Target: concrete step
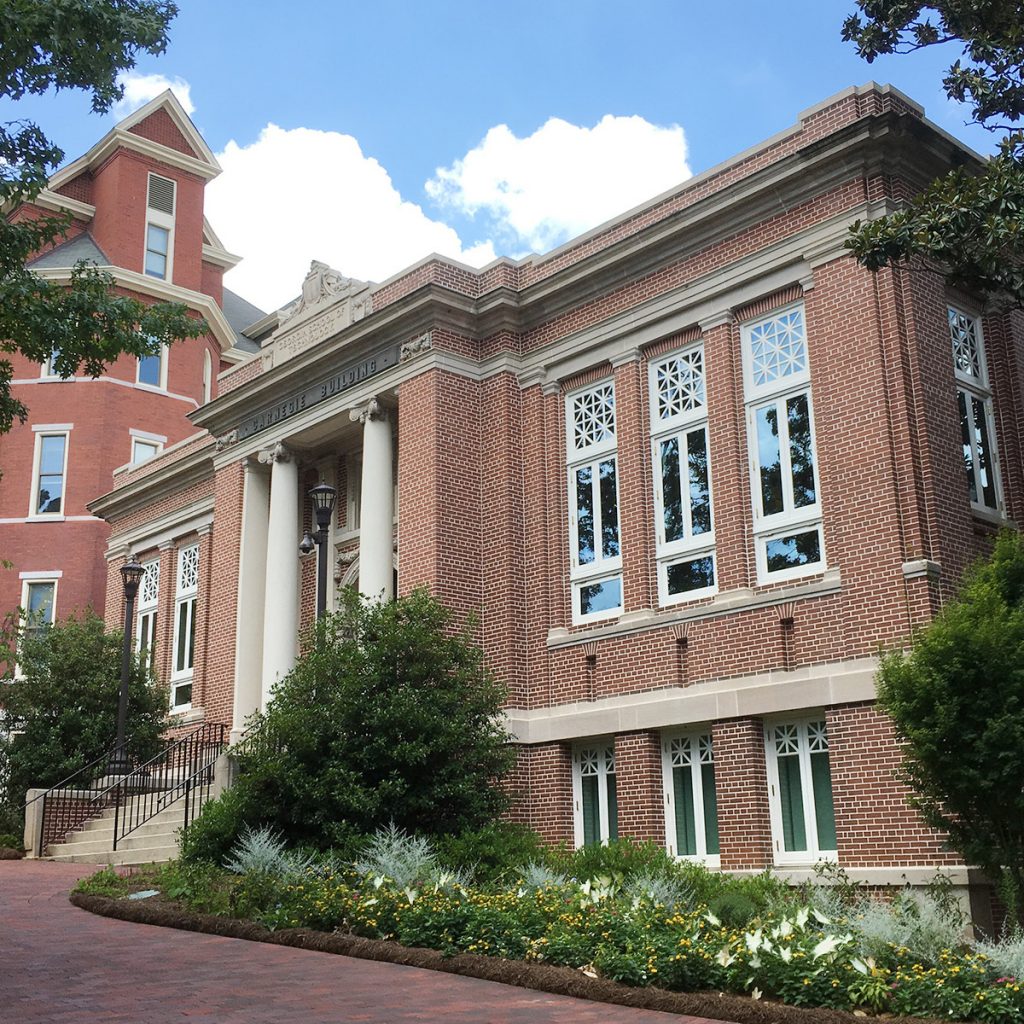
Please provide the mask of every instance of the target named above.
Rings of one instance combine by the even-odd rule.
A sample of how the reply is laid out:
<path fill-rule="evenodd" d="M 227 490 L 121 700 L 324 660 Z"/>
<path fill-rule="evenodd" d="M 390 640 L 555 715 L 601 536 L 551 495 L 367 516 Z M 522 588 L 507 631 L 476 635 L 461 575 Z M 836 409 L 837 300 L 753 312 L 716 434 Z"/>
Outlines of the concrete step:
<path fill-rule="evenodd" d="M 63 863 L 77 863 L 127 865 L 138 865 L 154 863 L 165 863 L 177 858 L 178 850 L 176 846 L 151 846 L 134 849 L 122 849 L 91 853 L 72 853 L 47 856 L 47 860 Z"/>
<path fill-rule="evenodd" d="M 52 844 L 48 848 L 48 855 L 55 856 L 76 853 L 98 853 L 111 850 L 113 845 L 112 838 L 95 841 L 78 840 Z M 176 832 L 162 831 L 139 836 L 131 834 L 118 841 L 118 849 L 134 849 L 153 846 L 178 846 Z"/>
<path fill-rule="evenodd" d="M 135 831 L 142 831 L 148 829 L 169 829 L 180 828 L 184 820 L 184 809 L 175 807 L 159 813 L 138 827 Z M 110 818 L 95 819 L 89 822 L 81 829 L 76 831 L 74 835 L 95 838 L 101 835 L 113 835 L 114 827 L 114 819 L 112 815 Z"/>

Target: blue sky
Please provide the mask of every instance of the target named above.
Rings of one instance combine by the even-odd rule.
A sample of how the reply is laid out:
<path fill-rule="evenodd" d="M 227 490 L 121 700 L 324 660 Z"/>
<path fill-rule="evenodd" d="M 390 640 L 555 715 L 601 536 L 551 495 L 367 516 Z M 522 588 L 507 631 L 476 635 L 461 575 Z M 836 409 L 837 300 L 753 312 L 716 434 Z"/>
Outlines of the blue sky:
<path fill-rule="evenodd" d="M 793 124 L 799 111 L 854 83 L 889 81 L 924 105 L 930 118 L 977 149 L 991 151 L 994 141 L 982 128 L 964 126 L 965 113 L 946 100 L 941 88 L 941 72 L 957 55 L 952 47 L 865 64 L 839 36 L 843 17 L 854 9 L 853 0 L 792 0 L 788 3 L 553 0 L 500 4 L 466 0 L 379 0 L 372 4 L 266 0 L 181 0 L 167 55 L 142 61 L 128 85 L 136 107 L 172 81 L 226 171 L 208 190 L 208 217 L 228 247 L 246 259 L 226 282 L 261 307 L 270 309 L 296 294 L 310 259 L 322 259 L 351 277 L 380 280 L 434 250 L 478 265 L 497 255 L 520 256 L 552 247 Z M 82 95 L 65 94 L 0 105 L 0 118 L 34 117 L 72 159 L 93 144 L 116 120 L 92 115 Z"/>

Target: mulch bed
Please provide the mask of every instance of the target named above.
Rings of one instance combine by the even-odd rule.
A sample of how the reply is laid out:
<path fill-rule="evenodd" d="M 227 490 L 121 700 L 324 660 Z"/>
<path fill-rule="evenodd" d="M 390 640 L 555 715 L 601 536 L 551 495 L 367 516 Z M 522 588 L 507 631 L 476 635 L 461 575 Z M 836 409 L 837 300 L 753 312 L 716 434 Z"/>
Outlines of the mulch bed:
<path fill-rule="evenodd" d="M 624 1006 L 701 1017 L 738 1024 L 866 1024 L 863 1014 L 820 1008 L 802 1008 L 721 993 L 676 993 L 653 988 L 635 988 L 603 979 L 593 979 L 574 969 L 470 954 L 447 957 L 434 950 L 404 947 L 397 943 L 305 929 L 270 930 L 253 922 L 183 910 L 178 905 L 160 900 L 133 901 L 72 892 L 70 901 L 79 908 L 110 918 L 317 951 L 456 974 L 561 995 Z M 888 1017 L 904 1024 L 935 1024 L 939 1022 Z"/>

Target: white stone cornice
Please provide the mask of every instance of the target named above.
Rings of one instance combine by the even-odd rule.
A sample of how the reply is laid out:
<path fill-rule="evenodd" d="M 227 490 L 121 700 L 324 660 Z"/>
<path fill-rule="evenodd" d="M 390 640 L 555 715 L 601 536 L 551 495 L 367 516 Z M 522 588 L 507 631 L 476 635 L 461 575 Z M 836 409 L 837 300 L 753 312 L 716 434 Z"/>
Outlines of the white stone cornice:
<path fill-rule="evenodd" d="M 69 212 L 76 220 L 89 221 L 95 216 L 96 210 L 95 206 L 60 194 L 48 189 L 43 189 L 32 202 L 32 205 L 58 212 Z"/>
<path fill-rule="evenodd" d="M 633 346 L 626 349 L 612 356 L 609 360 L 613 368 L 617 368 L 621 366 L 639 362 L 641 358 L 641 351 L 639 347 Z"/>
<path fill-rule="evenodd" d="M 186 304 L 202 314 L 222 351 L 232 348 L 235 343 L 235 335 L 221 308 L 211 296 L 120 267 L 105 265 L 94 268 L 113 277 L 115 283 L 133 291 L 167 301 Z M 56 283 L 67 283 L 72 279 L 72 268 L 39 268 L 32 271 L 40 279 Z"/>
<path fill-rule="evenodd" d="M 730 325 L 735 322 L 735 317 L 732 309 L 725 309 L 699 321 L 699 329 L 703 335 L 721 326 Z"/>

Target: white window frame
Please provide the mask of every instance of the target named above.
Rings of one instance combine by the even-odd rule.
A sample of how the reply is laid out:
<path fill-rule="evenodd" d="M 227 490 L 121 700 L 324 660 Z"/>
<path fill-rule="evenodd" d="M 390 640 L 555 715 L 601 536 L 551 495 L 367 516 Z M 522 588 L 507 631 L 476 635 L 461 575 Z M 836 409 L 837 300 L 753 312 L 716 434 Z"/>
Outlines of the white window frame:
<path fill-rule="evenodd" d="M 130 465 L 136 466 L 144 463 L 155 457 L 162 451 L 162 444 L 155 440 L 134 436 L 131 439 L 131 452 Z M 139 447 L 151 449 L 150 453 L 141 458 L 138 457 Z"/>
<path fill-rule="evenodd" d="M 52 425 L 36 425 L 32 427 L 35 437 L 32 478 L 28 516 L 31 520 L 63 520 L 67 514 L 67 499 L 68 471 L 71 425 L 65 424 L 54 424 Z M 41 462 L 43 438 L 64 437 L 64 454 L 61 478 L 61 510 L 54 512 L 37 512 L 41 472 Z"/>
<path fill-rule="evenodd" d="M 703 730 L 665 733 L 662 738 L 662 769 L 665 812 L 665 839 L 667 852 L 675 859 L 699 863 L 714 869 L 720 868 L 720 854 L 709 854 L 707 850 L 705 811 L 702 774 L 702 765 L 709 764 L 714 765 L 712 732 L 708 728 Z M 677 850 L 677 833 L 673 770 L 675 767 L 690 768 L 689 782 L 694 803 L 694 825 L 697 851 L 695 855 L 680 855 Z M 685 744 L 689 758 L 689 765 L 675 765 L 676 746 Z"/>
<path fill-rule="evenodd" d="M 153 558 L 142 563 L 145 573 L 140 583 L 139 594 L 139 603 L 136 616 L 135 650 L 137 654 L 142 653 L 142 638 L 145 625 L 148 639 L 149 664 L 151 669 L 155 671 L 157 654 L 156 627 L 158 623 L 160 563 L 159 558 Z"/>
<path fill-rule="evenodd" d="M 622 534 L 619 463 L 617 453 L 617 415 L 615 411 L 614 381 L 610 378 L 567 392 L 565 401 L 567 469 L 566 473 L 569 528 L 570 583 L 573 624 L 585 624 L 621 616 L 624 610 L 624 587 L 621 552 Z M 577 446 L 574 428 L 574 403 L 585 395 L 602 391 L 611 388 L 612 404 L 612 428 L 610 436 L 590 444 Z M 592 475 L 592 491 L 595 497 L 593 515 L 595 560 L 582 566 L 577 558 L 579 550 L 575 476 L 577 471 L 590 467 Z M 601 532 L 600 483 L 600 464 L 610 460 L 615 464 L 619 554 L 614 556 L 604 556 Z M 620 598 L 618 606 L 583 615 L 579 610 L 580 593 L 583 587 L 614 581 L 619 582 Z"/>
<path fill-rule="evenodd" d="M 204 348 L 203 357 L 203 404 L 211 402 L 213 380 L 212 359 L 209 348 Z"/>
<path fill-rule="evenodd" d="M 54 350 L 46 360 L 41 363 L 41 378 L 52 380 L 61 380 L 72 379 L 62 377 L 57 372 L 55 368 L 55 362 L 59 355 L 59 350 Z"/>
<path fill-rule="evenodd" d="M 649 407 L 651 426 L 651 450 L 655 516 L 655 535 L 659 604 L 663 606 L 682 603 L 714 595 L 718 592 L 718 584 L 715 533 L 715 513 L 706 390 L 706 366 L 703 341 L 698 341 L 649 363 Z M 699 361 L 699 387 L 702 397 L 700 402 L 691 409 L 681 409 L 675 414 L 662 417 L 658 382 L 661 369 L 678 360 L 692 361 L 696 357 Z M 711 523 L 710 531 L 696 535 L 692 533 L 691 507 L 688 499 L 688 474 L 684 473 L 684 466 L 688 466 L 688 434 L 703 429 L 707 461 L 708 495 Z M 680 487 L 683 501 L 684 537 L 666 542 L 664 492 L 661 462 L 661 444 L 676 438 L 680 454 Z M 679 563 L 699 560 L 711 557 L 714 584 L 675 595 L 668 593 L 668 569 Z"/>
<path fill-rule="evenodd" d="M 32 587 L 52 585 L 53 590 L 50 619 L 45 625 L 50 626 L 56 622 L 58 592 L 61 573 L 48 571 L 41 573 L 34 572 L 22 574 L 21 609 L 27 614 L 29 606 L 29 594 Z M 28 627 L 28 621 L 26 617 L 21 620 L 22 629 Z"/>
<path fill-rule="evenodd" d="M 819 846 L 810 756 L 809 726 L 821 723 L 824 727 L 824 734 L 831 776 L 831 754 L 825 713 L 795 718 L 783 718 L 764 722 L 764 738 L 774 859 L 775 865 L 812 865 L 820 861 L 834 861 L 838 859 L 837 849 L 824 849 Z M 797 731 L 798 754 L 800 766 L 802 808 L 808 849 L 804 851 L 786 851 L 785 846 L 777 752 L 774 730 L 780 727 L 795 727 Z M 835 803 L 833 790 L 833 820 L 835 820 Z"/>
<path fill-rule="evenodd" d="M 143 275 L 151 277 L 157 280 L 173 281 L 173 263 L 175 235 L 175 218 L 177 206 L 177 182 L 162 175 L 157 175 L 150 171 L 147 177 L 147 199 L 146 220 L 143 241 L 142 263 Z M 166 257 L 166 272 L 163 277 L 149 273 L 146 267 L 147 257 L 149 250 L 148 241 L 150 224 L 168 231 L 168 251 Z M 148 200 L 151 180 L 156 177 L 173 183 L 173 198 L 172 205 L 175 213 L 170 214 L 154 209 L 148 205 Z"/>
<path fill-rule="evenodd" d="M 989 439 L 992 480 L 995 505 L 989 505 L 982 501 L 970 500 L 971 508 L 983 513 L 1005 515 L 1001 477 L 999 451 L 995 428 L 994 404 L 989 376 L 986 344 L 984 338 L 981 317 L 953 304 L 947 306 L 947 316 L 954 359 L 954 368 L 958 404 L 962 394 L 969 416 L 969 421 L 973 426 L 973 408 L 972 399 L 981 402 Z M 962 317 L 971 323 L 973 329 L 977 352 L 977 374 L 964 368 L 961 360 L 956 357 L 953 320 L 954 316 Z M 972 428 L 970 439 L 971 454 L 975 491 L 980 497 L 985 492 L 981 482 L 978 451 Z"/>
<path fill-rule="evenodd" d="M 148 357 L 136 357 L 136 386 L 147 390 L 164 392 L 167 390 L 168 348 L 167 344 L 161 344 L 159 351 Z M 155 358 L 159 358 L 159 382 L 157 386 L 141 380 L 141 366 L 143 358 Z"/>
<path fill-rule="evenodd" d="M 596 773 L 598 780 L 598 828 L 600 845 L 607 845 L 612 837 L 610 831 L 609 793 L 608 780 L 609 776 L 617 779 L 613 737 L 606 737 L 576 744 L 572 750 L 574 840 L 576 848 L 581 848 L 585 842 L 583 803 L 583 793 L 584 755 L 592 752 L 597 754 L 596 772 L 587 772 L 588 776 Z"/>
<path fill-rule="evenodd" d="M 198 601 L 199 565 L 200 546 L 197 542 L 179 548 L 176 563 L 176 580 L 170 684 L 171 711 L 178 714 L 187 711 L 192 707 L 191 697 L 187 702 L 176 703 L 178 687 L 194 684 L 194 653 L 195 619 Z M 185 560 L 193 550 L 196 558 L 196 569 L 194 582 L 189 583 L 184 577 Z M 182 643 L 191 645 L 192 662 L 178 670 L 179 650 Z M 184 630 L 181 624 L 181 608 L 187 606 Z M 185 651 L 190 652 L 187 645 Z"/>
<path fill-rule="evenodd" d="M 827 566 L 822 520 L 821 487 L 805 316 L 802 302 L 795 302 L 746 323 L 741 328 L 750 482 L 758 584 L 767 584 L 821 574 Z M 804 354 L 802 369 L 768 382 L 755 381 L 751 335 L 760 325 L 800 311 L 803 332 Z M 794 505 L 787 415 L 783 415 L 788 400 L 805 395 L 808 408 L 811 453 L 815 485 L 815 503 L 798 508 Z M 757 412 L 773 404 L 777 411 L 783 505 L 782 511 L 768 514 L 763 513 L 759 460 Z M 820 559 L 810 564 L 768 572 L 767 547 L 770 542 L 789 536 L 817 532 Z"/>

